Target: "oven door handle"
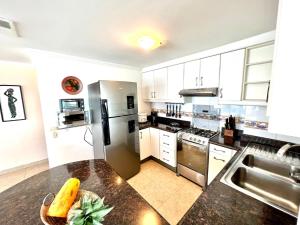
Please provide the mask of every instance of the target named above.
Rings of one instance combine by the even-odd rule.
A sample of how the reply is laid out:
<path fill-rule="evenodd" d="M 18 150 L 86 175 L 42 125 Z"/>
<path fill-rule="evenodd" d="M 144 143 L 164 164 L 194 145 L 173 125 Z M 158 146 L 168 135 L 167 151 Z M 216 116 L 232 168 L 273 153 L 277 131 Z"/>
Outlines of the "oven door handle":
<path fill-rule="evenodd" d="M 195 147 L 203 149 L 207 149 L 208 146 L 206 145 L 199 144 L 187 141 L 183 140 L 182 139 L 182 143 L 189 145 L 195 146 Z"/>

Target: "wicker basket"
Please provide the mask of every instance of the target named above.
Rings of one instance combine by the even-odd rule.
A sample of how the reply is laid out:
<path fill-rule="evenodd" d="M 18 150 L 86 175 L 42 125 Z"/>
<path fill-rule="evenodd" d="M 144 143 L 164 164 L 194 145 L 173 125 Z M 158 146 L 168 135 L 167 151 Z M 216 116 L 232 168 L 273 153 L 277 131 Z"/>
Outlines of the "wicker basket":
<path fill-rule="evenodd" d="M 67 220 L 65 218 L 61 218 L 51 217 L 47 216 L 48 208 L 49 210 L 50 205 L 54 199 L 54 195 L 55 196 L 53 193 L 49 193 L 44 199 L 43 203 L 40 210 L 40 217 L 42 221 L 45 225 L 65 225 L 67 224 Z M 93 192 L 88 191 L 84 190 L 79 190 L 79 191 L 72 207 L 71 206 L 71 210 L 75 205 L 78 206 L 79 202 L 78 202 L 82 196 L 87 195 L 93 199 L 95 199 L 99 198 L 99 196 Z M 47 199 L 51 196 L 52 196 L 52 200 L 50 202 L 46 203 Z"/>

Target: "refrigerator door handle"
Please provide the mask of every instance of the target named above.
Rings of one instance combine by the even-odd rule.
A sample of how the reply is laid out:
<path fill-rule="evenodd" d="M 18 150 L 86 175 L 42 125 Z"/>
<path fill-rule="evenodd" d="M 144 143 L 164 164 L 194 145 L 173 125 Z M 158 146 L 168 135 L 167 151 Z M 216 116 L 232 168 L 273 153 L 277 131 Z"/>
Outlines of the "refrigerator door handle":
<path fill-rule="evenodd" d="M 103 131 L 104 145 L 110 145 L 111 143 L 110 136 L 109 121 L 108 112 L 107 99 L 103 99 L 101 100 L 102 116 L 102 125 Z"/>

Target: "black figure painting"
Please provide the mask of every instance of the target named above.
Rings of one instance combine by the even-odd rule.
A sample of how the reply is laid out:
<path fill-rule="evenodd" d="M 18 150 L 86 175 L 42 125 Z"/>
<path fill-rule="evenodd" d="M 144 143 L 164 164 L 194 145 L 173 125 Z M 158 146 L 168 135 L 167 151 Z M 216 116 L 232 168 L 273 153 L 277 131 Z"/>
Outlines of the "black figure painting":
<path fill-rule="evenodd" d="M 23 101 L 22 92 L 21 86 L 17 85 L 0 85 L 0 105 L 1 117 L 3 122 L 13 121 L 20 120 L 24 120 L 26 119 Z"/>

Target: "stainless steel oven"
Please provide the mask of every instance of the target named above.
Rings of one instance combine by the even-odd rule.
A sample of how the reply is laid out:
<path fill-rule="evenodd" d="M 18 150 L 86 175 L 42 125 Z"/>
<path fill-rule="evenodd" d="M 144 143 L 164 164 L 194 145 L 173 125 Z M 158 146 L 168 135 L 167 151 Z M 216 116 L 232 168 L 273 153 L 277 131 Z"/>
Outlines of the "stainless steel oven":
<path fill-rule="evenodd" d="M 189 179 L 199 185 L 203 187 L 205 191 L 207 183 L 208 167 L 208 156 L 209 158 L 208 149 L 209 139 L 218 133 L 217 132 L 198 128 L 190 128 L 185 130 L 179 131 L 177 137 L 177 175 L 181 175 Z"/>
<path fill-rule="evenodd" d="M 181 143 L 178 143 L 177 152 L 177 173 L 178 175 L 182 175 L 187 178 L 200 185 L 205 189 L 206 185 L 207 172 L 208 152 L 208 146 L 199 144 L 184 140 L 182 140 Z"/>

